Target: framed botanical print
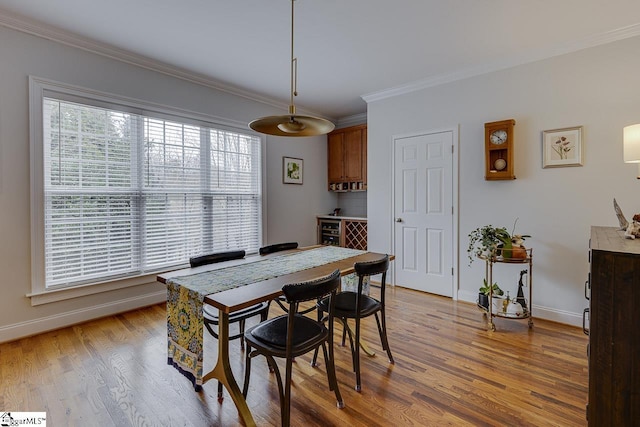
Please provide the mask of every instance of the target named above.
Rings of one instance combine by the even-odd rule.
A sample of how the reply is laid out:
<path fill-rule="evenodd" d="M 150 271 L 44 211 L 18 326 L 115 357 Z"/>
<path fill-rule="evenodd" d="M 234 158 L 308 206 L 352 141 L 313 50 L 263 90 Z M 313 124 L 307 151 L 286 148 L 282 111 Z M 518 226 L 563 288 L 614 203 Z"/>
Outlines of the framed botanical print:
<path fill-rule="evenodd" d="M 288 157 L 283 157 L 283 183 L 288 184 L 303 184 L 303 159 L 294 158 Z"/>
<path fill-rule="evenodd" d="M 542 144 L 543 168 L 571 166 L 583 166 L 583 149 L 582 126 L 574 127 L 550 130 L 543 131 Z"/>

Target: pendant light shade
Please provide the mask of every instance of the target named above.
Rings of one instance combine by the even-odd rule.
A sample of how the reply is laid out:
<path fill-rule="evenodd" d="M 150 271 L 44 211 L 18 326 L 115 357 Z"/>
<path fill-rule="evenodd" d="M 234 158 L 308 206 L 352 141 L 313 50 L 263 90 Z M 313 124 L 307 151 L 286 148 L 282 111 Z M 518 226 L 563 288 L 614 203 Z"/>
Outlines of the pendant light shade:
<path fill-rule="evenodd" d="M 249 127 L 257 132 L 276 136 L 299 137 L 321 135 L 331 132 L 334 128 L 334 124 L 325 119 L 309 116 L 297 115 L 294 102 L 294 96 L 297 96 L 297 58 L 294 57 L 294 4 L 295 0 L 291 0 L 291 77 L 290 81 L 291 85 L 289 114 L 280 116 L 269 116 L 257 119 L 249 123 Z"/>
<path fill-rule="evenodd" d="M 282 136 L 310 136 L 326 134 L 330 132 L 334 129 L 334 124 L 327 120 L 320 118 L 310 116 L 292 115 L 284 115 L 282 116 L 269 116 L 257 119 L 249 123 L 249 127 L 258 132 L 271 135 Z"/>

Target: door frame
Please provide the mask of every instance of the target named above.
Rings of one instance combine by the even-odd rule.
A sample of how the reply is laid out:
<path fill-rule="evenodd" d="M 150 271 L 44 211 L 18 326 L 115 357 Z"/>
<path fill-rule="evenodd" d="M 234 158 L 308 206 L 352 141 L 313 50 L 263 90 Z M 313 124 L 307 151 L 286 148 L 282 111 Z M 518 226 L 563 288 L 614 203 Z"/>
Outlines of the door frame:
<path fill-rule="evenodd" d="M 453 269 L 452 282 L 452 300 L 458 300 L 459 280 L 459 172 L 459 125 L 455 126 L 431 129 L 423 131 L 399 134 L 393 134 L 391 137 L 390 152 L 391 166 L 391 178 L 392 182 L 390 194 L 390 218 L 392 222 L 390 229 L 392 249 L 396 246 L 396 228 L 393 223 L 395 220 L 395 189 L 396 185 L 395 176 L 395 166 L 396 162 L 395 153 L 396 140 L 424 135 L 452 132 L 452 145 L 453 149 L 452 156 L 452 207 L 453 211 L 452 220 L 452 240 L 451 244 L 452 252 L 452 265 Z M 396 269 L 392 268 L 393 285 L 397 284 L 396 277 Z"/>

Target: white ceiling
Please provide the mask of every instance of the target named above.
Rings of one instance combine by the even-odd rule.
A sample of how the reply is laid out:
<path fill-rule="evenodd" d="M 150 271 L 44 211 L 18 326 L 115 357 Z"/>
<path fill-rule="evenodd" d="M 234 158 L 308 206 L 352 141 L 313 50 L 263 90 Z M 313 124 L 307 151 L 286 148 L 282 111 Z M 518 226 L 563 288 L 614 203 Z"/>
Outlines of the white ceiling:
<path fill-rule="evenodd" d="M 390 94 L 449 81 L 615 40 L 640 34 L 640 0 L 297 0 L 295 4 L 295 52 L 298 59 L 298 107 L 335 120 L 366 112 L 366 102 L 361 98 L 374 99 Z M 0 24 L 72 40 L 89 41 L 103 47 L 121 49 L 223 86 L 254 94 L 284 106 L 288 105 L 290 73 L 290 1 L 284 0 L 0 0 Z"/>

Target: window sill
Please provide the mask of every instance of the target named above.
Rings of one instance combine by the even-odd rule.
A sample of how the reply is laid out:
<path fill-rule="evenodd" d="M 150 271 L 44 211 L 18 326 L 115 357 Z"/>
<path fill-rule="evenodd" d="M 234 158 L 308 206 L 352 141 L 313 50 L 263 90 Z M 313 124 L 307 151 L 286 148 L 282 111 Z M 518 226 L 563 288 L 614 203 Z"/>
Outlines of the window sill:
<path fill-rule="evenodd" d="M 76 298 L 137 286 L 141 285 L 157 283 L 156 278 L 157 273 L 153 273 L 125 279 L 116 279 L 111 281 L 77 286 L 72 287 L 47 290 L 39 292 L 33 292 L 25 295 L 31 299 L 31 305 L 36 306 Z"/>

